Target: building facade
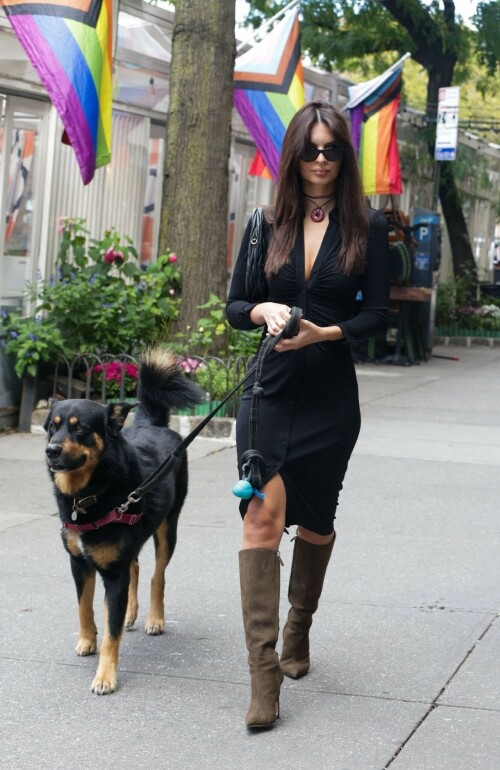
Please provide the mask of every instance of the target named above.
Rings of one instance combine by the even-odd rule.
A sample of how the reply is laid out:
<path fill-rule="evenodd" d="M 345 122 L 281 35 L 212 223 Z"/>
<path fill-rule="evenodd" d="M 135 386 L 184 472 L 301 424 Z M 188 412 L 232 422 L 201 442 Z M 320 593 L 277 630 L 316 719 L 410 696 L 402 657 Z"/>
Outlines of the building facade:
<path fill-rule="evenodd" d="M 62 125 L 2 10 L 0 14 L 0 211 L 0 308 L 30 310 L 23 292 L 26 282 L 47 278 L 53 273 L 59 238 L 58 223 L 61 217 L 84 218 L 91 237 L 100 238 L 105 230 L 113 228 L 132 239 L 144 263 L 155 258 L 157 250 L 168 100 L 173 14 L 139 0 L 122 0 L 116 4 L 113 95 L 113 140 L 112 161 L 108 166 L 98 169 L 92 182 L 84 188 L 72 149 L 61 142 Z M 238 115 L 234 112 L 230 164 L 230 202 L 228 215 L 228 275 L 232 266 L 244 226 L 253 207 L 273 200 L 273 182 L 247 174 L 256 148 Z M 494 236 L 500 173 L 500 149 L 461 134 L 460 146 L 480 154 L 484 168 L 484 184 L 471 186 L 468 176 L 461 180 L 467 219 L 481 276 L 487 279 L 489 247 Z M 419 148 L 417 115 L 401 110 L 398 128 L 404 191 L 396 206 L 410 215 L 415 205 L 430 208 L 432 197 L 432 166 Z M 341 107 L 346 104 L 348 83 L 333 74 L 304 67 L 306 99 L 320 98 Z M 445 237 L 440 275 L 449 277 L 451 261 Z M 381 208 L 395 203 L 376 196 L 371 203 Z"/>

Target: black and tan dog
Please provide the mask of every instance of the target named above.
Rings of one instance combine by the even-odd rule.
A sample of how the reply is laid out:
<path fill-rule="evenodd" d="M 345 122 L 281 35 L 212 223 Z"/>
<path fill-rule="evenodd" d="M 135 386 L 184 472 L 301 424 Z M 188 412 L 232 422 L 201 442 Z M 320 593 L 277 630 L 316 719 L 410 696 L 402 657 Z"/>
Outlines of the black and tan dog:
<path fill-rule="evenodd" d="M 164 629 L 164 573 L 176 546 L 178 518 L 187 492 L 188 479 L 186 454 L 182 454 L 171 472 L 153 489 L 124 513 L 117 510 L 127 498 L 172 451 L 181 438 L 167 426 L 171 407 L 185 407 L 201 401 L 203 396 L 198 387 L 185 378 L 172 352 L 156 349 L 145 355 L 140 368 L 138 397 L 140 401 L 133 426 L 122 430 L 127 415 L 133 404 L 121 403 L 104 406 L 86 399 L 73 399 L 52 403 L 45 427 L 48 434 L 46 455 L 62 522 L 62 540 L 69 555 L 78 598 L 80 627 L 76 653 L 84 657 L 97 651 L 93 605 L 96 571 L 102 576 L 105 589 L 105 623 L 98 668 L 92 684 L 92 691 L 99 694 L 111 693 L 116 689 L 119 646 L 124 626 L 134 625 L 138 610 L 137 590 L 139 573 L 138 555 L 145 541 L 153 534 L 156 554 L 155 569 L 151 584 L 151 601 L 146 626 L 147 634 L 161 634 Z"/>

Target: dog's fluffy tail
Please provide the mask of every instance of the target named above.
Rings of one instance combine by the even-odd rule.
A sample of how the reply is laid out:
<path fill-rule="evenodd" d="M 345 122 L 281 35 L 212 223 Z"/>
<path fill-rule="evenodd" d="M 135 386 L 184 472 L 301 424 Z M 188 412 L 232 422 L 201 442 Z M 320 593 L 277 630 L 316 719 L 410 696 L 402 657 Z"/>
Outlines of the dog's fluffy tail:
<path fill-rule="evenodd" d="M 146 418 L 148 423 L 161 427 L 168 425 L 170 410 L 174 408 L 186 408 L 205 400 L 205 395 L 199 387 L 185 376 L 176 355 L 167 348 L 156 347 L 146 351 L 142 358 L 139 372 L 138 399 L 140 403 L 136 419 Z"/>

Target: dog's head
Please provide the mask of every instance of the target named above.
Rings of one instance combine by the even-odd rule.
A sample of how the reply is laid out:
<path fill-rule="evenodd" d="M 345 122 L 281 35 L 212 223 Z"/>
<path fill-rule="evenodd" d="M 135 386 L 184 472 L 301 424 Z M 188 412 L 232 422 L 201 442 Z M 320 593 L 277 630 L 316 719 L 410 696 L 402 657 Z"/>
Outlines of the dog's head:
<path fill-rule="evenodd" d="M 62 401 L 53 401 L 44 427 L 47 433 L 48 441 L 45 451 L 49 470 L 58 489 L 65 495 L 75 495 L 88 485 L 110 440 L 117 435 L 123 426 L 128 413 L 134 405 L 129 403 L 118 403 L 105 406 L 86 399 L 70 399 Z"/>

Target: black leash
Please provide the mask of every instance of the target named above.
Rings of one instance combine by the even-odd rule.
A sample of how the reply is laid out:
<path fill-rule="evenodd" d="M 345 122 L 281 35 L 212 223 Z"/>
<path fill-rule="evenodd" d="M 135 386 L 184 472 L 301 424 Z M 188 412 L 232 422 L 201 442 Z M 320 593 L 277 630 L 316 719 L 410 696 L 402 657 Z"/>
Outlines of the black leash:
<path fill-rule="evenodd" d="M 281 338 L 291 338 L 298 333 L 302 312 L 301 308 L 293 307 L 288 321 L 284 328 L 275 336 L 266 337 L 260 346 L 255 363 L 247 373 L 212 411 L 179 443 L 168 457 L 147 477 L 143 483 L 128 495 L 125 503 L 117 507 L 118 512 L 125 513 L 129 506 L 139 502 L 146 493 L 156 486 L 159 482 L 169 471 L 185 450 L 222 407 L 239 389 L 255 370 L 256 378 L 253 388 L 253 394 L 251 416 L 250 445 L 254 447 L 258 412 L 258 399 L 263 392 L 259 382 L 262 372 L 264 360 Z M 251 475 L 253 486 L 257 486 L 260 478 Z M 255 453 L 255 449 L 248 450 Z M 261 462 L 257 459 L 254 463 Z"/>
<path fill-rule="evenodd" d="M 255 371 L 255 380 L 252 391 L 252 400 L 250 408 L 249 429 L 249 448 L 241 455 L 242 469 L 242 479 L 233 486 L 233 494 L 244 499 L 248 499 L 254 494 L 262 498 L 263 494 L 259 491 L 262 484 L 262 480 L 265 469 L 265 462 L 260 452 L 256 450 L 256 441 L 259 406 L 259 400 L 264 391 L 260 382 L 265 358 L 281 337 L 288 338 L 295 336 L 298 332 L 302 312 L 301 308 L 293 307 L 289 321 L 280 334 L 275 337 L 267 337 L 259 349 L 253 371 Z"/>

